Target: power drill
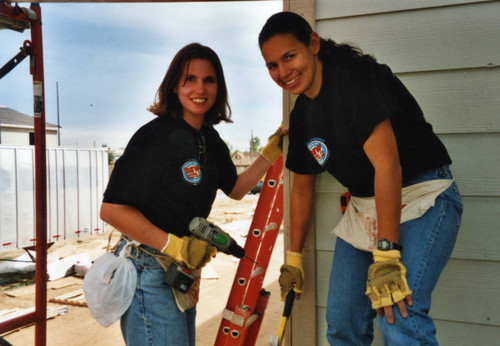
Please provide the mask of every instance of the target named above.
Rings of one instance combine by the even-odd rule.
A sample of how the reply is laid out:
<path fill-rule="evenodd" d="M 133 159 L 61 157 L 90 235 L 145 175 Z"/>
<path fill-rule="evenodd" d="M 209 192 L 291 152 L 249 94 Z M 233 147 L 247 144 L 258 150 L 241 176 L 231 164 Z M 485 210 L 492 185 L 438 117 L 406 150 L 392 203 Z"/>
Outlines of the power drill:
<path fill-rule="evenodd" d="M 225 232 L 219 227 L 205 219 L 200 217 L 194 217 L 189 225 L 190 232 L 198 238 L 207 242 L 222 252 L 239 258 L 245 257 L 245 250 L 240 246 L 237 243 L 229 234 Z"/>
<path fill-rule="evenodd" d="M 222 252 L 242 259 L 244 257 L 255 263 L 257 263 L 245 255 L 245 251 L 229 234 L 225 232 L 219 227 L 205 219 L 200 217 L 194 217 L 191 221 L 188 227 L 191 233 L 198 238 L 207 242 Z M 163 281 L 172 287 L 177 289 L 183 293 L 187 292 L 194 281 L 194 276 L 190 270 L 181 266 L 174 262 L 170 266 L 164 276 Z"/>

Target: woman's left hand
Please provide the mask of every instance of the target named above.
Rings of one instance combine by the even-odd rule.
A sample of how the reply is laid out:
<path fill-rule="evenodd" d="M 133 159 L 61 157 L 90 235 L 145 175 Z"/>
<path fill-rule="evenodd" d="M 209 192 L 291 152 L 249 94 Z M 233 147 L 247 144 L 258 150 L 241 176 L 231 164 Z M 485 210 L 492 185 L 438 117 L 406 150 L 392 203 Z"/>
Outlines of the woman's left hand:
<path fill-rule="evenodd" d="M 261 154 L 267 161 L 273 164 L 282 153 L 283 149 L 283 137 L 288 134 L 288 128 L 281 125 L 269 138 L 268 142 L 264 148 L 262 149 Z"/>
<path fill-rule="evenodd" d="M 383 307 L 376 309 L 378 315 L 381 317 L 385 316 L 387 321 L 390 325 L 394 323 L 394 319 L 393 306 L 391 305 L 392 306 Z M 400 301 L 396 303 L 402 317 L 405 318 L 409 315 L 408 314 L 405 303 L 411 306 L 413 305 L 413 303 L 411 295 L 405 296 L 405 300 Z"/>
<path fill-rule="evenodd" d="M 396 250 L 384 251 L 377 250 L 373 252 L 374 259 L 374 263 L 369 267 L 366 293 L 372 301 L 372 306 L 380 316 L 386 316 L 387 322 L 390 324 L 394 323 L 394 316 L 392 308 L 395 303 L 398 307 L 402 317 L 406 318 L 408 314 L 405 304 L 412 305 L 411 291 L 408 286 L 406 278 L 406 269 L 400 260 L 401 256 L 400 251 Z"/>

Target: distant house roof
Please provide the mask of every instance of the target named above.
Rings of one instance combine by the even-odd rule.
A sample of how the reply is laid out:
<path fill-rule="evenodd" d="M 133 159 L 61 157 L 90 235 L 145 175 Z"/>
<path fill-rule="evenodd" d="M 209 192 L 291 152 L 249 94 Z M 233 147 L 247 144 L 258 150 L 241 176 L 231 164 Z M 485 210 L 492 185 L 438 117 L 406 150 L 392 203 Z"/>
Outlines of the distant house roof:
<path fill-rule="evenodd" d="M 247 152 L 236 152 L 231 156 L 235 166 L 250 166 L 253 161 L 259 156 L 258 152 L 251 153 Z"/>
<path fill-rule="evenodd" d="M 12 109 L 5 106 L 0 106 L 0 125 L 3 127 L 15 127 L 30 128 L 34 128 L 34 117 L 17 111 Z M 57 129 L 59 126 L 46 122 L 46 128 Z"/>

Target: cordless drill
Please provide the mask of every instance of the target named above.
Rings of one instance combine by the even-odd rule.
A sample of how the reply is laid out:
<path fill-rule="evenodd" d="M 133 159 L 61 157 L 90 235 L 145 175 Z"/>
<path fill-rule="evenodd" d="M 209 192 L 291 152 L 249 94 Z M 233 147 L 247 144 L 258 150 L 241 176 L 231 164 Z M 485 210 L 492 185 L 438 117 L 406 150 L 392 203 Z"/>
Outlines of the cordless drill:
<path fill-rule="evenodd" d="M 244 249 L 240 246 L 237 243 L 229 234 L 225 232 L 219 227 L 205 219 L 200 217 L 194 217 L 189 225 L 189 229 L 192 234 L 198 238 L 207 242 L 218 249 L 221 252 L 240 258 L 246 257 Z"/>
<path fill-rule="evenodd" d="M 188 227 L 191 233 L 198 238 L 210 244 L 218 249 L 218 251 L 240 258 L 245 257 L 255 263 L 257 263 L 245 255 L 245 251 L 229 234 L 225 232 L 219 227 L 205 219 L 200 217 L 194 217 L 191 221 Z M 164 282 L 184 293 L 188 291 L 191 285 L 194 281 L 194 276 L 190 270 L 181 266 L 174 262 L 169 267 L 163 278 L 163 282 Z"/>

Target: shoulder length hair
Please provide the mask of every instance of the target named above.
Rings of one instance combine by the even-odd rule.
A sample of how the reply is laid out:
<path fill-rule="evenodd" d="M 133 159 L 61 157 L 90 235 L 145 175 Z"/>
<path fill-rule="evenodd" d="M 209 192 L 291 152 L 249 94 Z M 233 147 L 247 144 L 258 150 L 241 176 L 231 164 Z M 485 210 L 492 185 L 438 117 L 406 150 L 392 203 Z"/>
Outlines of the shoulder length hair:
<path fill-rule="evenodd" d="M 208 60 L 213 66 L 216 73 L 217 83 L 217 96 L 214 105 L 205 115 L 205 123 L 212 125 L 220 123 L 221 121 L 230 122 L 231 110 L 228 101 L 228 95 L 222 65 L 216 53 L 210 48 L 197 43 L 191 43 L 180 50 L 172 60 L 164 78 L 157 91 L 154 103 L 147 109 L 155 115 L 182 119 L 183 113 L 183 109 L 177 95 L 174 91 L 183 76 L 182 75 L 185 66 L 189 67 L 191 60 L 196 59 Z"/>

